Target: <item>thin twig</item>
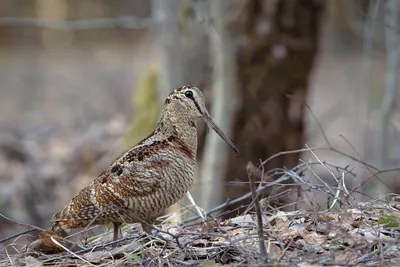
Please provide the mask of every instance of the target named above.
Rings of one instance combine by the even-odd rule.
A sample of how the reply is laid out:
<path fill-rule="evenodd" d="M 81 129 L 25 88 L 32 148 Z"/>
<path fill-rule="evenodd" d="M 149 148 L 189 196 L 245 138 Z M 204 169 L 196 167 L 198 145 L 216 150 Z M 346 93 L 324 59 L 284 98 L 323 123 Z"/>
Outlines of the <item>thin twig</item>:
<path fill-rule="evenodd" d="M 95 265 L 86 260 L 80 256 L 76 254 L 64 246 L 59 242 L 57 240 L 56 241 L 52 235 L 50 238 L 52 242 L 56 244 L 56 245 L 60 247 L 74 256 L 90 265 L 91 266 L 95 266 Z"/>
<path fill-rule="evenodd" d="M 254 178 L 254 170 L 256 167 L 249 161 L 247 165 L 247 171 L 250 184 L 250 188 L 252 196 L 254 200 L 254 204 L 257 220 L 257 225 L 260 251 L 262 256 L 264 259 L 264 263 L 268 263 L 268 255 L 265 247 L 264 238 L 263 225 L 261 211 L 259 199 L 259 197 L 257 193 L 256 186 Z"/>
<path fill-rule="evenodd" d="M 22 223 L 21 223 L 10 218 L 6 216 L 1 213 L 0 212 L 0 217 L 3 217 L 4 219 L 16 224 L 20 226 L 28 227 L 34 229 L 41 231 L 44 231 L 44 229 L 33 225 Z"/>
<path fill-rule="evenodd" d="M 338 198 L 339 200 L 339 196 L 341 191 L 341 187 L 343 176 L 339 179 L 338 187 L 336 191 L 335 197 L 331 205 L 328 209 L 329 210 L 330 210 L 336 205 L 337 201 Z"/>
<path fill-rule="evenodd" d="M 4 238 L 0 240 L 0 244 L 1 243 L 8 241 L 12 239 L 28 233 L 39 230 L 35 228 L 31 228 L 33 229 L 29 229 L 15 234 Z"/>
<path fill-rule="evenodd" d="M 284 250 L 281 254 L 277 260 L 277 262 L 280 262 L 289 248 L 292 244 L 294 240 L 292 238 L 287 246 L 286 244 L 286 248 L 285 246 Z"/>
<path fill-rule="evenodd" d="M 320 122 L 319 121 L 311 108 L 306 102 L 302 101 L 303 103 L 307 108 L 311 114 L 318 126 L 325 141 L 329 148 L 333 148 L 332 147 L 330 143 L 329 140 L 326 135 Z"/>
<path fill-rule="evenodd" d="M 115 241 L 111 241 L 107 243 L 97 246 L 95 246 L 83 249 L 76 252 L 74 253 L 76 254 L 80 254 L 88 252 L 91 252 L 108 247 L 109 246 L 115 245 L 122 242 L 132 240 L 137 238 L 140 236 L 131 236 L 133 237 L 129 237 L 121 239 Z M 62 256 L 58 256 L 44 260 L 42 263 L 47 263 L 55 260 L 59 260 L 65 258 L 67 258 L 71 255 L 60 255 Z"/>
<path fill-rule="evenodd" d="M 339 183 L 338 179 L 337 178 L 330 169 L 323 164 L 323 163 L 318 157 L 315 153 L 308 145 L 309 144 L 305 144 L 305 145 L 316 159 L 326 170 L 330 173 L 337 183 Z"/>
<path fill-rule="evenodd" d="M 296 153 L 296 154 L 304 152 L 308 152 L 310 150 L 306 148 L 302 148 L 304 149 L 299 149 L 287 151 L 277 153 L 271 156 L 267 159 L 263 161 L 261 165 L 264 165 L 273 159 L 278 157 L 280 156 L 289 155 L 287 154 L 292 154 Z M 316 149 L 318 148 L 314 148 L 312 149 Z"/>
<path fill-rule="evenodd" d="M 193 197 L 189 191 L 186 194 L 187 197 L 191 203 L 195 208 L 198 214 L 202 219 L 204 222 L 206 219 L 206 213 L 203 208 L 200 208 L 196 203 Z"/>

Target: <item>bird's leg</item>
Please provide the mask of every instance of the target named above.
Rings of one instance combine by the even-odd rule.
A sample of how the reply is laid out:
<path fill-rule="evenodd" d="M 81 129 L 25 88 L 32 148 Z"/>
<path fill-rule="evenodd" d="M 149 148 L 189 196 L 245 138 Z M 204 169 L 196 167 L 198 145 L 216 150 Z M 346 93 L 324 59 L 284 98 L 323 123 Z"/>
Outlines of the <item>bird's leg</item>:
<path fill-rule="evenodd" d="M 113 226 L 114 230 L 113 235 L 113 239 L 114 241 L 118 240 L 119 232 L 119 228 L 121 224 L 122 223 L 114 222 L 113 221 Z"/>

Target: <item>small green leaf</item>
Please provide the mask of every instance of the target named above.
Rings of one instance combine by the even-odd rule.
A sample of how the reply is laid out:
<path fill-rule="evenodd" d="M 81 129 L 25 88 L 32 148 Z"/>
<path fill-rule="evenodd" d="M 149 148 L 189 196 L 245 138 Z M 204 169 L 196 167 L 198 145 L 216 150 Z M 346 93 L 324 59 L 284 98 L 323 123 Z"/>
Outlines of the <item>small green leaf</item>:
<path fill-rule="evenodd" d="M 384 215 L 383 215 L 379 218 L 378 223 L 379 225 L 383 225 L 386 228 L 397 228 L 399 227 L 398 218 L 393 214 L 386 214 Z"/>
<path fill-rule="evenodd" d="M 135 264 L 141 264 L 141 257 L 138 255 L 135 254 L 127 256 L 127 260 L 132 263 Z M 123 254 L 127 255 L 126 253 Z"/>

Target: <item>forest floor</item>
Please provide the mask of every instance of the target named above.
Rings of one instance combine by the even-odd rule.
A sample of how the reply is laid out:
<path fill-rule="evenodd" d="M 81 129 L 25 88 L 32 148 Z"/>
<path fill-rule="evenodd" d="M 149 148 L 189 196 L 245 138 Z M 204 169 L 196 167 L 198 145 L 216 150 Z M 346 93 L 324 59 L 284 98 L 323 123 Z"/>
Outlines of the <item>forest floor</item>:
<path fill-rule="evenodd" d="M 197 215 L 180 224 L 166 222 L 172 215 L 164 216 L 153 235 L 144 234 L 136 225 L 124 225 L 119 241 L 112 241 L 112 228 L 95 226 L 71 235 L 67 240 L 51 239 L 50 249 L 45 252 L 34 250 L 39 242 L 25 234 L 11 239 L 0 255 L 0 266 L 46 266 L 50 265 L 75 266 L 400 266 L 400 196 L 393 195 L 366 203 L 355 202 L 342 179 L 336 188 L 329 188 L 324 185 L 310 185 L 307 176 L 299 179 L 294 169 L 285 172 L 280 178 L 289 177 L 303 182 L 308 188 L 308 196 L 323 192 L 332 196 L 324 209 L 315 202 L 313 210 L 283 211 L 270 205 L 270 199 L 254 199 L 243 214 L 225 220 L 214 216 L 212 212 L 202 221 Z M 263 187 L 279 185 L 274 182 L 259 184 L 258 193 Z M 26 246 L 18 243 L 25 238 L 34 242 Z M 295 169 L 299 170 L 303 165 Z"/>

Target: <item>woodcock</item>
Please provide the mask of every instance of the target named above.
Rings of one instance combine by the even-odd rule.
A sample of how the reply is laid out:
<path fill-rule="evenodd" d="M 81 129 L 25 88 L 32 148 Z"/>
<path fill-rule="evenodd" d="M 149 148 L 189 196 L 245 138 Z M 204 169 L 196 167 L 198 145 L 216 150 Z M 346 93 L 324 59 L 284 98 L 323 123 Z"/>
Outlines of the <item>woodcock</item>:
<path fill-rule="evenodd" d="M 206 109 L 203 95 L 198 88 L 190 86 L 184 86 L 175 90 L 167 97 L 156 129 L 143 140 L 127 151 L 113 163 L 75 197 L 69 203 L 64 209 L 54 215 L 52 219 L 54 223 L 51 231 L 58 232 L 64 229 L 85 227 L 90 224 L 103 224 L 114 223 L 114 240 L 118 239 L 119 227 L 122 223 L 141 223 L 144 231 L 149 232 L 160 213 L 170 206 L 178 201 L 186 194 L 193 182 L 195 169 L 197 144 L 197 136 L 196 121 L 201 118 L 225 140 L 238 155 L 238 150 L 232 142 L 219 128 L 212 119 Z"/>

